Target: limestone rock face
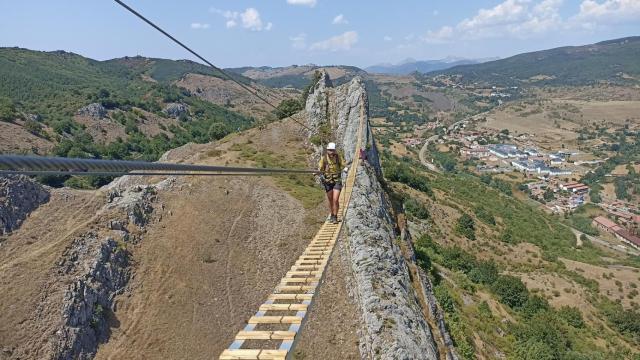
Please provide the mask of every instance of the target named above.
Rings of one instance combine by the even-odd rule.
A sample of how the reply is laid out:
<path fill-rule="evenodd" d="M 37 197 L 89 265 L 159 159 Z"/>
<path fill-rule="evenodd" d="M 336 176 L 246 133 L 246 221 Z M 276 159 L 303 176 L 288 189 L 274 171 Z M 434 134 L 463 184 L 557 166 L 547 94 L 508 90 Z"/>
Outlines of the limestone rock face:
<path fill-rule="evenodd" d="M 29 214 L 41 205 L 49 200 L 50 194 L 44 187 L 27 177 L 22 175 L 18 176 L 12 176 L 0 177 L 0 234 L 8 233 L 18 228 Z"/>
<path fill-rule="evenodd" d="M 55 344 L 56 352 L 59 359 L 92 359 L 100 342 L 108 338 L 109 327 L 106 320 L 110 317 L 113 306 L 113 297 L 123 291 L 130 277 L 127 252 L 111 237 L 99 238 L 95 233 L 89 233 L 75 239 L 72 245 L 68 248 L 60 265 L 60 271 L 67 273 L 79 271 L 82 275 L 78 277 L 76 281 L 69 286 L 64 296 L 64 306 L 62 314 L 63 325 L 56 334 L 57 340 Z"/>
<path fill-rule="evenodd" d="M 70 283 L 64 295 L 61 323 L 53 338 L 53 346 L 56 359 L 93 359 L 99 344 L 108 340 L 115 307 L 114 298 L 126 291 L 131 274 L 127 245 L 141 241 L 140 235 L 152 218 L 154 209 L 153 204 L 157 202 L 156 190 L 167 185 L 164 181 L 154 185 L 136 185 L 136 177 L 124 176 L 104 187 L 107 197 L 103 212 L 113 214 L 114 218 L 108 221 L 102 232 L 109 230 L 106 236 L 93 231 L 77 236 L 66 250 L 58 264 L 57 273 Z M 137 231 L 131 233 L 132 228 Z"/>
<path fill-rule="evenodd" d="M 166 105 L 162 112 L 166 113 L 169 116 L 175 118 L 179 118 L 180 116 L 188 114 L 188 108 L 185 104 L 179 103 L 171 103 Z"/>
<path fill-rule="evenodd" d="M 106 117 L 107 115 L 107 111 L 101 104 L 97 103 L 93 103 L 79 109 L 76 114 L 83 116 L 87 116 L 96 119 L 102 119 Z"/>
<path fill-rule="evenodd" d="M 368 124 L 368 101 L 363 81 L 358 77 L 343 85 L 332 89 L 327 74 L 323 73 L 320 80 L 309 97 L 306 106 L 310 136 L 314 136 L 323 124 L 330 124 L 336 143 L 343 149 L 347 163 L 358 155 L 357 138 L 361 115 L 365 115 L 365 126 L 361 145 L 367 156 L 367 161 L 363 161 L 357 171 L 357 176 L 350 203 L 345 219 L 347 241 L 353 275 L 355 279 L 355 297 L 362 314 L 360 350 L 363 358 L 388 359 L 438 359 L 438 352 L 434 339 L 412 285 L 407 264 L 395 240 L 398 236 L 388 196 L 380 184 L 381 168 L 375 142 Z M 316 152 L 318 157 L 322 149 L 317 147 Z"/>

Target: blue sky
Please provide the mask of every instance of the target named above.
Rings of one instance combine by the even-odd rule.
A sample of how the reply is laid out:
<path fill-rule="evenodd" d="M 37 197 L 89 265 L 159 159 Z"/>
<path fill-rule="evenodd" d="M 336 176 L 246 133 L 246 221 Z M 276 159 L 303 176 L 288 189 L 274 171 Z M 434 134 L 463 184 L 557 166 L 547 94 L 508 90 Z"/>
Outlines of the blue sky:
<path fill-rule="evenodd" d="M 381 1 L 347 0 L 202 0 L 180 1 L 155 0 L 125 0 L 129 5 L 138 10 L 218 65 L 226 67 L 252 65 L 283 66 L 293 64 L 342 64 L 366 66 L 384 62 L 396 63 L 406 58 L 435 59 L 451 56 L 471 58 L 504 57 L 524 52 L 566 45 L 580 45 L 625 36 L 640 35 L 640 0 L 513 0 L 435 1 L 413 0 Z M 24 0 L 0 2 L 0 46 L 16 46 L 41 50 L 66 50 L 97 59 L 139 55 L 168 58 L 190 58 L 187 53 L 110 0 L 94 0 L 36 1 Z"/>

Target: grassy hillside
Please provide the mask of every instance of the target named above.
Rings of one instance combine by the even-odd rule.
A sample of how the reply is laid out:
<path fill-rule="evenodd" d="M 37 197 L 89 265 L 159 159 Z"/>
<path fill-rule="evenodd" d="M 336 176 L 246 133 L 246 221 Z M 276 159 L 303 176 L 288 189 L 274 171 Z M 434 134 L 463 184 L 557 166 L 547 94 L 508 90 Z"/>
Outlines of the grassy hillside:
<path fill-rule="evenodd" d="M 512 57 L 480 64 L 458 66 L 447 70 L 429 73 L 432 75 L 446 75 L 450 76 L 459 75 L 463 83 L 482 83 L 492 85 L 504 85 L 513 86 L 530 84 L 541 85 L 586 85 L 604 82 L 624 84 L 640 83 L 640 37 L 629 37 L 590 45 L 566 47 L 521 54 Z"/>
<path fill-rule="evenodd" d="M 192 95 L 190 91 L 176 87 L 173 82 L 190 73 L 219 77 L 219 73 L 200 64 L 189 61 L 178 61 L 137 57 L 117 59 L 101 62 L 63 51 L 44 52 L 15 48 L 0 48 L 0 121 L 13 122 L 32 134 L 44 138 L 54 143 L 53 155 L 77 157 L 156 160 L 164 151 L 191 142 L 203 143 L 220 138 L 231 132 L 252 126 L 254 119 L 240 114 Z M 92 103 L 100 104 L 106 111 L 101 119 L 80 119 L 76 114 L 78 109 Z M 169 103 L 181 103 L 185 110 L 178 116 L 170 116 L 163 110 Z M 247 78 L 237 75 L 238 80 L 249 82 Z"/>

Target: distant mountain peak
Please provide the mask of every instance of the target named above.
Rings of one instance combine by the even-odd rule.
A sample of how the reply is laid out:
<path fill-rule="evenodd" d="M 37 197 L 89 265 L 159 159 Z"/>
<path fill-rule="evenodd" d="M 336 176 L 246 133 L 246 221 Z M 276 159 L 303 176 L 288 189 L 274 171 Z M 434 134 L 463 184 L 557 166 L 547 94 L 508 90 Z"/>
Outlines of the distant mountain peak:
<path fill-rule="evenodd" d="M 414 72 L 425 73 L 434 71 L 443 70 L 459 65 L 472 64 L 476 64 L 484 61 L 480 59 L 469 59 L 452 56 L 448 56 L 444 58 L 436 60 L 416 60 L 412 58 L 407 58 L 396 64 L 384 63 L 375 65 L 365 68 L 365 71 L 373 73 L 393 74 L 400 75 L 406 75 Z"/>

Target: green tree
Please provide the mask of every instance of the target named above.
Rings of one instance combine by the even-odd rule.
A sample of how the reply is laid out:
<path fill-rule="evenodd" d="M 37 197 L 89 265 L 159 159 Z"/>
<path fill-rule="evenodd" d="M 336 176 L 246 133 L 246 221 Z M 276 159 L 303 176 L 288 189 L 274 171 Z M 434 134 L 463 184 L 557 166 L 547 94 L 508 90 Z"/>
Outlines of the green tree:
<path fill-rule="evenodd" d="M 454 313 L 456 309 L 455 306 L 455 302 L 445 285 L 441 284 L 434 287 L 434 294 L 440 306 L 445 312 L 450 314 Z"/>
<path fill-rule="evenodd" d="M 554 193 L 552 189 L 548 187 L 545 191 L 543 195 L 544 200 L 546 201 L 550 201 L 554 199 L 555 199 L 555 197 Z"/>
<path fill-rule="evenodd" d="M 520 324 L 515 330 L 514 334 L 520 345 L 532 342 L 543 344 L 553 355 L 552 359 L 563 359 L 565 354 L 572 348 L 566 330 L 558 319 L 554 312 L 546 311 L 542 311 Z"/>
<path fill-rule="evenodd" d="M 482 284 L 493 284 L 499 276 L 499 272 L 495 262 L 491 261 L 480 261 L 474 268 L 469 271 L 468 275 L 471 281 Z"/>
<path fill-rule="evenodd" d="M 499 296 L 501 302 L 513 308 L 519 308 L 523 306 L 528 299 L 528 291 L 525 285 L 519 278 L 509 275 L 500 275 L 492 287 L 493 291 Z"/>
<path fill-rule="evenodd" d="M 208 131 L 208 137 L 212 140 L 217 140 L 222 138 L 229 134 L 229 131 L 226 125 L 222 123 L 218 122 L 211 124 Z"/>
<path fill-rule="evenodd" d="M 545 343 L 531 339 L 529 339 L 517 343 L 515 350 L 515 354 L 517 359 L 522 360 L 556 360 L 557 358 L 551 350 L 547 347 Z"/>
<path fill-rule="evenodd" d="M 320 71 L 316 70 L 314 73 L 313 77 L 310 82 L 303 90 L 302 99 L 302 103 L 306 103 L 308 97 L 313 91 L 313 90 L 320 79 L 322 75 Z"/>
<path fill-rule="evenodd" d="M 18 116 L 14 102 L 10 99 L 5 97 L 0 97 L 0 121 L 11 122 L 15 120 Z"/>
<path fill-rule="evenodd" d="M 302 103 L 297 99 L 285 99 L 277 106 L 276 113 L 278 119 L 286 118 L 298 112 L 303 109 Z"/>
<path fill-rule="evenodd" d="M 542 311 L 548 311 L 550 308 L 549 304 L 546 299 L 538 295 L 534 295 L 529 297 L 522 307 L 521 310 L 522 314 L 527 318 L 530 318 Z"/>

